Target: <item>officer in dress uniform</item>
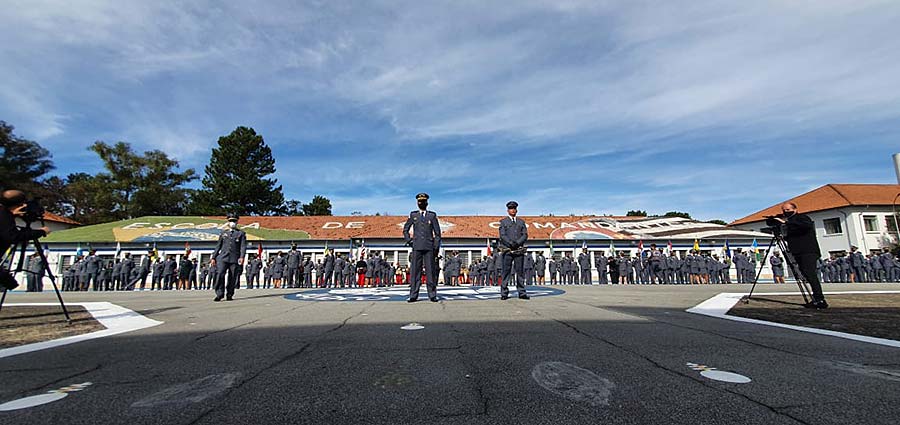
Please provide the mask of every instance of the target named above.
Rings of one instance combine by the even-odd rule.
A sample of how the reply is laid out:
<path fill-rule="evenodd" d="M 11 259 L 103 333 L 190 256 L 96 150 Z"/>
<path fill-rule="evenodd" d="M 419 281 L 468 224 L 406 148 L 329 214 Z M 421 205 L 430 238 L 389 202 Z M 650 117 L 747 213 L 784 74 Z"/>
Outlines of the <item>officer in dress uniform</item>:
<path fill-rule="evenodd" d="M 551 257 L 548 263 L 548 269 L 550 276 L 550 285 L 557 285 L 558 262 L 551 256 Z"/>
<path fill-rule="evenodd" d="M 285 286 L 289 288 L 295 288 L 300 286 L 300 274 L 301 254 L 297 249 L 296 244 L 292 244 L 287 256 L 286 263 L 287 263 L 286 278 Z"/>
<path fill-rule="evenodd" d="M 223 297 L 228 301 L 232 300 L 238 276 L 238 269 L 242 267 L 247 246 L 246 233 L 237 228 L 238 215 L 230 212 L 227 217 L 229 227 L 221 232 L 212 256 L 211 265 L 216 268 L 217 279 L 215 285 L 216 296 L 213 301 L 220 302 Z"/>
<path fill-rule="evenodd" d="M 525 284 L 527 286 L 533 285 L 534 267 L 534 260 L 532 254 L 530 252 L 525 255 L 524 259 L 523 268 L 524 272 Z"/>
<path fill-rule="evenodd" d="M 510 275 L 515 275 L 517 293 L 519 298 L 527 300 L 531 297 L 527 295 L 523 277 L 525 244 L 528 238 L 526 223 L 521 219 L 516 217 L 518 202 L 511 201 L 506 204 L 508 215 L 501 220 L 499 230 L 499 243 L 504 254 L 503 259 L 501 282 L 501 300 L 508 299 Z"/>
<path fill-rule="evenodd" d="M 595 255 L 595 267 L 598 271 L 599 284 L 608 284 L 607 269 L 608 260 L 605 255 L 604 251 L 598 251 Z"/>
<path fill-rule="evenodd" d="M 538 252 L 537 256 L 535 260 L 535 275 L 537 279 L 537 285 L 545 285 L 546 264 L 546 260 L 542 252 Z"/>
<path fill-rule="evenodd" d="M 407 246 L 412 247 L 411 276 L 409 302 L 416 302 L 418 298 L 421 284 L 423 268 L 425 272 L 427 290 L 430 301 L 437 302 L 437 285 L 434 272 L 436 252 L 440 249 L 441 241 L 441 231 L 438 218 L 435 212 L 427 210 L 429 195 L 425 193 L 418 193 L 416 197 L 418 209 L 410 212 L 408 219 L 403 228 L 403 235 Z M 410 236 L 410 229 L 414 231 Z"/>
<path fill-rule="evenodd" d="M 591 266 L 590 255 L 587 248 L 583 248 L 582 253 L 578 257 L 578 264 L 580 271 L 580 275 L 581 279 L 580 283 L 583 285 L 591 285 Z"/>

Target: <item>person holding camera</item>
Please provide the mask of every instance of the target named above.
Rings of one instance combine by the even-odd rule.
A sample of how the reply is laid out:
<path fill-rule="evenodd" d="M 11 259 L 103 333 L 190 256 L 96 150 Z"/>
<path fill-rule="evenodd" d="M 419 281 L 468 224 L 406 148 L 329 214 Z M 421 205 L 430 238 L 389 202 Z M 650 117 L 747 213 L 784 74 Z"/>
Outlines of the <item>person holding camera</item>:
<path fill-rule="evenodd" d="M 809 308 L 823 309 L 828 307 L 816 271 L 816 264 L 821 255 L 820 249 L 816 238 L 815 225 L 811 218 L 804 214 L 798 213 L 796 203 L 788 202 L 782 205 L 782 214 L 772 218 L 783 225 L 784 231 L 784 238 L 792 255 L 800 271 L 812 289 L 812 301 L 804 305 Z"/>
<path fill-rule="evenodd" d="M 20 229 L 16 224 L 16 217 L 27 219 L 29 205 L 24 192 L 17 190 L 7 190 L 0 194 L 0 253 L 6 253 L 9 248 L 15 244 L 25 243 L 50 234 L 50 229 L 45 226 L 38 229 Z M 10 290 L 15 289 L 18 285 L 11 273 L 0 265 L 0 287 Z"/>

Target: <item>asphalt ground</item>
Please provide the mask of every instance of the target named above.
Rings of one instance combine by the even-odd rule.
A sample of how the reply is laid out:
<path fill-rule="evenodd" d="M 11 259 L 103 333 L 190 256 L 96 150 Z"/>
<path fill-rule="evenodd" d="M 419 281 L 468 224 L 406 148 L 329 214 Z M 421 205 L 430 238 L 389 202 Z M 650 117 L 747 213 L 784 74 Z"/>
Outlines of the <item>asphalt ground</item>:
<path fill-rule="evenodd" d="M 0 403 L 87 382 L 92 384 L 53 403 L 0 414 L 2 424 L 253 424 L 257 423 L 514 424 L 606 423 L 623 424 L 896 424 L 900 415 L 900 349 L 692 314 L 683 311 L 721 292 L 747 292 L 749 285 L 705 285 L 701 286 L 563 286 L 564 294 L 522 300 L 422 301 L 412 304 L 390 301 L 302 301 L 284 298 L 288 290 L 238 290 L 236 301 L 213 303 L 209 292 L 66 293 L 66 302 L 109 301 L 166 323 L 148 329 L 0 359 Z M 741 384 L 716 381 L 703 376 L 688 363 L 744 375 L 753 381 Z M 826 290 L 900 290 L 898 284 L 831 285 Z M 53 302 L 54 295 L 13 293 L 6 302 Z M 792 285 L 758 285 L 757 292 L 791 291 Z M 415 321 L 425 328 L 411 331 L 400 328 Z"/>

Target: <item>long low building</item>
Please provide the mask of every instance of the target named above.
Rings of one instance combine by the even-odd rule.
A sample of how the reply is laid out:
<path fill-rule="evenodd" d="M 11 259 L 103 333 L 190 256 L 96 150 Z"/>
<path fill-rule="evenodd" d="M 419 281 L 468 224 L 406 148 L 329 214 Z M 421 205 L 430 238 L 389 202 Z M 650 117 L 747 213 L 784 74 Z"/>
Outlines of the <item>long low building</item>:
<path fill-rule="evenodd" d="M 896 205 L 900 197 L 900 185 L 888 184 L 828 184 L 764 209 L 732 222 L 730 226 L 739 229 L 753 231 L 765 227 L 765 216 L 780 214 L 783 202 L 794 202 L 800 211 L 807 214 L 815 223 L 817 239 L 824 257 L 831 255 L 842 256 L 849 252 L 852 246 L 857 246 L 864 254 L 879 253 L 885 248 L 894 248 L 900 241 L 900 232 L 898 228 L 900 206 Z"/>
<path fill-rule="evenodd" d="M 528 226 L 530 251 L 541 252 L 548 257 L 560 257 L 566 252 L 580 253 L 585 245 L 591 252 L 592 258 L 599 253 L 627 252 L 635 256 L 641 245 L 646 251 L 653 243 L 662 248 L 684 253 L 698 245 L 702 251 L 715 253 L 722 257 L 726 248 L 751 250 L 755 245 L 764 250 L 770 239 L 770 234 L 734 228 L 677 217 L 550 216 L 522 216 Z M 112 259 L 127 252 L 138 258 L 154 249 L 160 254 L 174 254 L 180 258 L 189 247 L 191 256 L 204 263 L 209 260 L 219 234 L 226 224 L 224 217 L 208 217 L 186 216 L 172 217 L 150 216 L 59 231 L 42 240 L 47 250 L 51 269 L 58 274 L 73 263 L 76 257 L 93 249 L 103 258 Z M 333 248 L 337 253 L 357 257 L 362 249 L 382 252 L 388 262 L 408 265 L 410 250 L 405 246 L 402 234 L 406 216 L 322 216 L 282 217 L 254 216 L 241 218 L 237 226 L 248 234 L 248 255 L 260 253 L 265 257 L 289 250 L 292 244 L 315 261 L 321 258 L 327 248 Z M 465 267 L 484 256 L 497 243 L 500 216 L 441 216 L 440 221 L 444 251 L 459 251 Z"/>

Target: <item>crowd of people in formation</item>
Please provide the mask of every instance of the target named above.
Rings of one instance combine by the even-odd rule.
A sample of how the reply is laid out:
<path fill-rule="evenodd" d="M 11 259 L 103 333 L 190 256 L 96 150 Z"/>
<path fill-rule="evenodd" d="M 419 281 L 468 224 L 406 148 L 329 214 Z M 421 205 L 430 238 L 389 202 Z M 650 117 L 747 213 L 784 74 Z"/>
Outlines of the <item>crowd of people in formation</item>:
<path fill-rule="evenodd" d="M 570 251 L 558 258 L 546 258 L 542 252 L 530 252 L 525 255 L 523 277 L 527 285 L 590 284 L 595 282 L 592 273 L 597 272 L 600 284 L 687 284 L 754 283 L 758 271 L 757 254 L 736 249 L 731 259 L 714 253 L 694 251 L 666 253 L 652 244 L 650 249 L 636 255 L 625 251 L 614 253 L 596 251 L 592 257 L 586 248 L 575 258 Z M 293 247 L 286 252 L 280 251 L 266 260 L 253 253 L 238 272 L 244 274 L 245 288 L 300 288 L 371 287 L 409 284 L 411 273 L 408 266 L 388 261 L 382 253 L 373 251 L 356 260 L 330 250 L 314 263 L 309 257 Z M 161 290 L 210 290 L 216 279 L 216 268 L 184 254 L 178 261 L 172 254 L 153 259 L 152 252 L 135 260 L 129 252 L 122 259 L 110 260 L 101 258 L 92 250 L 88 255 L 76 258 L 75 263 L 64 271 L 62 289 L 66 291 Z M 863 255 L 855 246 L 845 255 L 831 254 L 829 258 L 819 260 L 817 268 L 821 282 L 900 282 L 900 260 L 886 248 L 879 254 Z M 451 251 L 444 257 L 437 257 L 438 263 L 435 268 L 443 273 L 443 284 L 451 286 L 468 285 L 484 286 L 499 285 L 503 255 L 500 251 L 475 260 L 467 266 L 457 251 Z M 46 267 L 38 254 L 27 257 L 27 291 L 42 291 Z M 776 251 L 768 259 L 775 283 L 783 283 L 786 270 L 790 267 L 782 254 Z"/>
<path fill-rule="evenodd" d="M 819 260 L 817 264 L 817 271 L 822 282 L 900 282 L 900 259 L 893 255 L 888 248 L 884 248 L 880 254 L 872 253 L 864 255 L 853 245 L 850 252 L 840 256 L 832 253 L 829 258 Z"/>

